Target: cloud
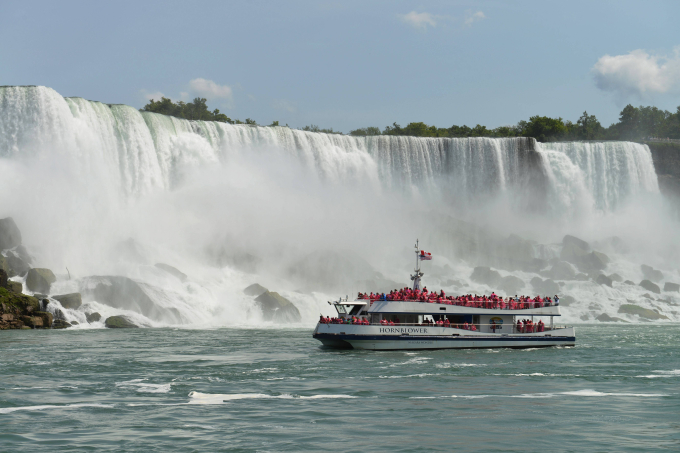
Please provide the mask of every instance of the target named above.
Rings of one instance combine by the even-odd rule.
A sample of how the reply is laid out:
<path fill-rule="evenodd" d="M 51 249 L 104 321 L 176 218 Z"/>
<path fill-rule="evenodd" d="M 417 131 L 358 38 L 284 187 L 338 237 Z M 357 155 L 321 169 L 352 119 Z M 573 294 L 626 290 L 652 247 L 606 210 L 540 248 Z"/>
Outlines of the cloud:
<path fill-rule="evenodd" d="M 436 27 L 438 21 L 441 17 L 426 12 L 420 13 L 415 12 L 417 11 L 412 11 L 408 13 L 403 15 L 399 15 L 402 21 L 415 28 L 421 30 L 425 30 L 429 27 Z"/>
<path fill-rule="evenodd" d="M 296 106 L 292 103 L 286 100 L 282 99 L 278 100 L 274 100 L 272 104 L 272 108 L 280 110 L 284 110 L 289 112 L 292 113 L 296 112 Z"/>
<path fill-rule="evenodd" d="M 486 18 L 485 14 L 481 11 L 477 11 L 473 13 L 472 11 L 468 11 L 466 14 L 466 18 L 464 22 L 465 26 L 471 27 L 474 22 L 480 21 Z"/>
<path fill-rule="evenodd" d="M 642 98 L 647 98 L 651 96 L 669 93 L 680 93 L 680 47 L 677 47 L 672 57 L 657 55 L 652 55 L 641 49 L 635 50 L 627 54 L 614 56 L 606 55 L 600 58 L 591 70 L 597 87 L 602 90 L 612 92 L 622 97 L 636 96 Z"/>
<path fill-rule="evenodd" d="M 231 87 L 227 85 L 220 85 L 211 80 L 200 78 L 196 78 L 189 82 L 190 91 L 197 95 L 211 99 L 224 99 L 230 101 L 232 100 L 233 92 Z"/>
<path fill-rule="evenodd" d="M 159 99 L 160 101 L 162 97 L 168 97 L 163 94 L 163 93 L 159 91 L 153 92 L 149 92 L 143 89 L 140 92 L 143 98 L 147 101 L 154 100 L 158 101 Z"/>

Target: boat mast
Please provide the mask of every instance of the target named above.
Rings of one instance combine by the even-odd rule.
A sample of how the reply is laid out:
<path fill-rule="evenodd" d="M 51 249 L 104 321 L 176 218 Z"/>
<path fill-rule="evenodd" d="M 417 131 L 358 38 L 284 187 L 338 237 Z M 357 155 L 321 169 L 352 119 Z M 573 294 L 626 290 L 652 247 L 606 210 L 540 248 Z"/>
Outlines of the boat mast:
<path fill-rule="evenodd" d="M 418 238 L 415 245 L 416 265 L 414 271 L 416 272 L 410 277 L 413 282 L 413 291 L 420 289 L 420 283 L 421 277 L 425 274 L 420 270 L 419 247 L 419 243 Z"/>

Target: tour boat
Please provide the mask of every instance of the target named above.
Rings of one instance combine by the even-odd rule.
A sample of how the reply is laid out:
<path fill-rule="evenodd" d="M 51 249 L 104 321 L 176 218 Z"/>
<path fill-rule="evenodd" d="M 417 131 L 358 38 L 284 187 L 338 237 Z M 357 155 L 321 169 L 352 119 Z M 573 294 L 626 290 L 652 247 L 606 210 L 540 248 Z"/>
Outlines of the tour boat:
<path fill-rule="evenodd" d="M 431 255 L 419 250 L 416 242 L 417 262 L 415 272 L 411 277 L 413 288 L 406 288 L 408 294 L 420 294 L 419 300 L 387 300 L 382 296 L 366 299 L 349 300 L 348 298 L 329 303 L 336 309 L 338 316 L 331 319 L 322 316 L 313 333 L 313 337 L 328 347 L 376 350 L 447 349 L 483 348 L 527 348 L 575 345 L 575 328 L 554 325 L 553 318 L 560 315 L 559 300 L 541 299 L 521 303 L 514 299 L 507 303 L 496 295 L 496 302 L 472 300 L 464 304 L 459 300 L 448 298 L 424 298 L 420 289 L 420 280 L 424 274 L 420 268 L 421 260 L 431 260 Z M 543 324 L 542 318 L 549 318 L 549 325 Z M 532 322 L 536 316 L 540 320 L 537 325 Z"/>

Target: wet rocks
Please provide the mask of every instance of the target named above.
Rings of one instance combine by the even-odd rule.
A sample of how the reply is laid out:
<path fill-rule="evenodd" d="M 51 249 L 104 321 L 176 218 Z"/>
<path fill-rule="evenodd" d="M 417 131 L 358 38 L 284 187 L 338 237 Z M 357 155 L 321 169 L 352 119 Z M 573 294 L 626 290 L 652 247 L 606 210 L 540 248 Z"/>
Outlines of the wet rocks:
<path fill-rule="evenodd" d="M 137 328 L 140 327 L 136 325 L 127 318 L 123 316 L 110 316 L 105 321 L 105 327 L 110 328 Z"/>
<path fill-rule="evenodd" d="M 500 283 L 502 278 L 500 273 L 485 266 L 479 266 L 475 267 L 470 277 L 471 280 L 477 283 L 486 284 L 487 286 L 494 287 Z"/>
<path fill-rule="evenodd" d="M 576 272 L 573 266 L 569 263 L 565 261 L 559 261 L 553 265 L 551 269 L 547 272 L 547 276 L 555 280 L 574 280 L 576 276 Z"/>
<path fill-rule="evenodd" d="M 606 268 L 610 260 L 606 254 L 595 251 L 591 251 L 590 245 L 586 242 L 573 236 L 567 235 L 562 240 L 563 247 L 561 251 L 560 258 L 577 266 L 582 272 L 589 273 L 600 271 Z"/>
<path fill-rule="evenodd" d="M 519 293 L 521 289 L 525 287 L 524 281 L 517 277 L 513 276 L 506 276 L 501 279 L 498 285 L 499 290 L 504 293 L 508 296 L 511 296 Z"/>
<path fill-rule="evenodd" d="M 639 285 L 640 286 L 647 290 L 657 294 L 660 294 L 661 290 L 660 290 L 659 286 L 649 280 L 642 280 Z"/>
<path fill-rule="evenodd" d="M 82 297 L 80 293 L 72 293 L 70 294 L 51 296 L 56 300 L 60 302 L 63 308 L 71 309 L 75 309 L 79 308 L 82 304 Z"/>
<path fill-rule="evenodd" d="M 598 315 L 595 319 L 601 322 L 629 322 L 620 318 L 614 317 L 612 317 L 605 313 L 601 313 L 603 314 Z"/>
<path fill-rule="evenodd" d="M 575 304 L 576 303 L 576 299 L 575 298 L 571 296 L 565 295 L 560 298 L 560 305 L 565 306 L 570 306 Z"/>
<path fill-rule="evenodd" d="M 291 302 L 276 292 L 267 291 L 255 298 L 255 301 L 262 311 L 264 319 L 268 321 L 285 322 L 300 322 L 301 318 L 299 311 Z"/>
<path fill-rule="evenodd" d="M 648 320 L 659 320 L 668 319 L 666 316 L 662 315 L 655 311 L 650 309 L 644 308 L 634 304 L 624 304 L 619 307 L 618 313 L 624 314 L 635 315 Z"/>
<path fill-rule="evenodd" d="M 662 271 L 656 270 L 652 267 L 647 265 L 641 264 L 641 270 L 643 274 L 644 279 L 649 280 L 653 282 L 657 282 L 661 281 L 664 277 Z"/>
<path fill-rule="evenodd" d="M 63 329 L 68 328 L 72 326 L 71 323 L 68 322 L 62 319 L 57 319 L 53 321 L 52 328 L 55 329 Z"/>
<path fill-rule="evenodd" d="M 8 251 L 5 258 L 8 275 L 11 277 L 18 276 L 22 277 L 26 275 L 30 268 L 29 264 L 22 259 L 22 258 L 18 256 L 12 251 Z"/>
<path fill-rule="evenodd" d="M 98 322 L 100 321 L 102 317 L 100 313 L 96 312 L 92 312 L 94 313 L 87 313 L 86 315 L 86 319 L 88 323 Z"/>
<path fill-rule="evenodd" d="M 600 274 L 595 278 L 595 282 L 599 284 L 600 285 L 605 285 L 611 287 L 612 287 L 612 279 L 604 274 Z"/>
<path fill-rule="evenodd" d="M 257 283 L 253 283 L 255 284 L 250 285 L 243 290 L 244 293 L 249 296 L 253 296 L 256 297 L 268 291 L 268 289 Z"/>
<path fill-rule="evenodd" d="M 533 277 L 530 282 L 533 288 L 538 294 L 545 295 L 551 295 L 559 293 L 559 285 L 554 281 L 550 279 L 543 280 L 539 277 Z"/>
<path fill-rule="evenodd" d="M 49 294 L 49 291 L 52 283 L 56 282 L 56 277 L 50 269 L 40 268 L 33 268 L 28 271 L 26 282 L 27 287 L 30 291 Z"/>
<path fill-rule="evenodd" d="M 0 250 L 10 249 L 15 247 L 21 244 L 22 240 L 20 231 L 13 219 L 10 217 L 6 217 L 8 218 L 0 219 Z"/>
<path fill-rule="evenodd" d="M 666 282 L 664 286 L 664 291 L 667 292 L 680 292 L 680 284 L 668 282 Z"/>
<path fill-rule="evenodd" d="M 167 264 L 161 263 L 155 263 L 155 267 L 160 269 L 168 273 L 173 276 L 179 280 L 183 283 L 187 281 L 188 278 L 186 274 L 183 273 L 176 268 Z"/>
<path fill-rule="evenodd" d="M 619 282 L 623 282 L 623 277 L 616 273 L 614 273 L 608 276 L 612 281 Z"/>

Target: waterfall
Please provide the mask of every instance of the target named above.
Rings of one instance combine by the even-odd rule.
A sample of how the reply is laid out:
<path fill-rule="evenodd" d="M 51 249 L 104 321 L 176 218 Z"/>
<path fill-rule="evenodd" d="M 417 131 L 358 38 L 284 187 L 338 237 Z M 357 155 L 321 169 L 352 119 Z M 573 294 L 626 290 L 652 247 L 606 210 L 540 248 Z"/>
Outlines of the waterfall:
<path fill-rule="evenodd" d="M 359 137 L 309 132 L 283 127 L 266 127 L 186 120 L 80 98 L 65 98 L 48 87 L 0 87 L 0 193 L 0 216 L 14 215 L 30 226 L 24 227 L 44 258 L 59 264 L 81 263 L 81 276 L 102 272 L 125 274 L 140 280 L 156 278 L 143 269 L 152 261 L 137 260 L 138 271 L 130 271 L 130 260 L 114 266 L 104 259 L 124 236 L 147 242 L 149 255 L 177 256 L 190 251 L 220 248 L 210 243 L 217 238 L 233 241 L 219 245 L 224 249 L 234 248 L 234 238 L 252 235 L 275 260 L 291 252 L 293 243 L 315 244 L 312 237 L 320 229 L 329 237 L 349 243 L 365 235 L 365 244 L 412 236 L 421 227 L 413 223 L 413 205 L 491 222 L 505 229 L 521 225 L 526 214 L 556 226 L 557 219 L 566 225 L 605 225 L 598 216 L 619 214 L 641 197 L 651 200 L 659 199 L 659 188 L 648 146 L 626 142 L 602 142 L 538 143 L 532 138 L 428 138 L 385 136 Z M 205 311 L 215 310 L 224 288 L 206 282 L 212 274 L 201 267 L 204 284 L 199 288 L 177 287 L 162 297 L 165 306 L 181 299 L 181 307 L 202 306 Z M 552 240 L 559 240 L 565 231 L 539 224 Z M 61 248 L 47 245 L 56 236 Z M 73 245 L 90 240 L 86 248 Z M 249 311 L 242 306 L 236 317 Z M 182 251 L 172 248 L 184 243 Z M 253 278 L 239 274 L 242 281 Z"/>

